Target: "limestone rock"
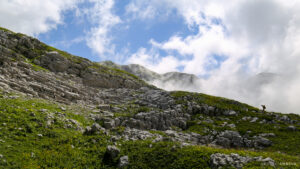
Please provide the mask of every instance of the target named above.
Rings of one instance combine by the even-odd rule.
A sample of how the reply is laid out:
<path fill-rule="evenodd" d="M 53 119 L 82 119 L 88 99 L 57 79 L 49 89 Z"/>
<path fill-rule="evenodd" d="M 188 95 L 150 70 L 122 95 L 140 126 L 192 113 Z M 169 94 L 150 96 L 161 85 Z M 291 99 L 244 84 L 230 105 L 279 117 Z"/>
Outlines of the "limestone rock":
<path fill-rule="evenodd" d="M 261 157 L 255 157 L 241 156 L 237 154 L 233 153 L 226 155 L 228 154 L 215 153 L 217 154 L 212 154 L 210 157 L 210 164 L 212 168 L 221 168 L 229 165 L 230 166 L 240 169 L 244 167 L 242 166 L 253 161 L 261 162 L 265 165 L 268 165 L 272 167 L 275 167 L 275 161 L 270 158 L 269 157 L 264 159 Z"/>
<path fill-rule="evenodd" d="M 121 168 L 125 167 L 129 165 L 129 160 L 128 156 L 122 156 L 119 160 L 118 167 Z"/>
<path fill-rule="evenodd" d="M 106 154 L 109 158 L 110 159 L 114 159 L 119 156 L 120 150 L 121 149 L 119 149 L 115 146 L 107 146 L 106 150 Z"/>
<path fill-rule="evenodd" d="M 297 128 L 294 126 L 291 125 L 287 127 L 287 130 L 292 131 L 297 131 Z"/>

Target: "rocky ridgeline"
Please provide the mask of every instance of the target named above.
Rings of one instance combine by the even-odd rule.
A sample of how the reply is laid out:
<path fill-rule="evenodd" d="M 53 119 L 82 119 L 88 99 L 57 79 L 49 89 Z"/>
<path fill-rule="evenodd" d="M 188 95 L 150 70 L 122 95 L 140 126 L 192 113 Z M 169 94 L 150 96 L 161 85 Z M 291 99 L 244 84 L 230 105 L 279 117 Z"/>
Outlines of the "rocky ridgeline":
<path fill-rule="evenodd" d="M 170 72 L 162 74 L 157 73 L 148 69 L 147 68 L 137 64 L 121 65 L 119 65 L 110 61 L 104 61 L 99 63 L 101 64 L 109 67 L 116 68 L 126 71 L 133 74 L 137 76 L 148 83 L 156 86 L 163 89 L 168 90 L 179 90 L 190 91 L 194 91 L 200 88 L 201 84 L 200 79 L 196 76 L 192 74 L 183 73 L 179 72 Z"/>
<path fill-rule="evenodd" d="M 67 53 L 59 51 L 44 44 L 35 39 L 21 34 L 17 34 L 8 31 L 0 30 L 0 87 L 6 90 L 12 89 L 18 91 L 37 97 L 48 99 L 53 99 L 60 102 L 69 103 L 81 103 L 79 102 L 95 104 L 101 103 L 99 92 L 101 88 L 126 88 L 137 89 L 143 86 L 147 86 L 144 82 L 126 73 L 113 69 L 108 68 L 79 57 L 73 56 Z"/>

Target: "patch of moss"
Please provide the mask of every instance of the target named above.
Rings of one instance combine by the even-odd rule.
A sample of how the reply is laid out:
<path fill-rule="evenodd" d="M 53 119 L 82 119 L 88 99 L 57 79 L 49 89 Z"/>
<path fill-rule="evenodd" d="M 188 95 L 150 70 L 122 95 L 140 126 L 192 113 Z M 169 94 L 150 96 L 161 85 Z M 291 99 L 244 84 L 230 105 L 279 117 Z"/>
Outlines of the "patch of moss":
<path fill-rule="evenodd" d="M 42 71 L 49 72 L 49 70 L 42 67 L 31 62 L 29 62 L 31 65 L 33 70 L 38 71 Z"/>

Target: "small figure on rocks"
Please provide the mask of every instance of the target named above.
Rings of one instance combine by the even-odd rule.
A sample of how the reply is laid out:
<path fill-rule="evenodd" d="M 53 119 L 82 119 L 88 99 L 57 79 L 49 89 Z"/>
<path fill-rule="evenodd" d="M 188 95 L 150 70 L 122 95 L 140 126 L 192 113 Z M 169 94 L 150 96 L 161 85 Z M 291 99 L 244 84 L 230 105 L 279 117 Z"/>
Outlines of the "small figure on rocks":
<path fill-rule="evenodd" d="M 265 112 L 266 106 L 265 105 L 261 105 L 263 109 L 263 112 Z"/>

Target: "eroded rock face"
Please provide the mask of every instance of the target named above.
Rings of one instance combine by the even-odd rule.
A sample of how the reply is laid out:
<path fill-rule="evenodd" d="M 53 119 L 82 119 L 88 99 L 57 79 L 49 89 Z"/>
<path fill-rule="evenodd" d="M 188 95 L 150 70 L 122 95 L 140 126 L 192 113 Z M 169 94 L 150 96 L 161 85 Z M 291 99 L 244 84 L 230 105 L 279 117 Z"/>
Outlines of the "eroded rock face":
<path fill-rule="evenodd" d="M 39 65 L 43 66 L 44 67 L 49 69 L 50 71 L 55 72 L 65 72 L 71 65 L 70 61 L 66 58 L 61 55 L 57 52 L 55 51 L 51 51 L 53 52 L 46 52 L 46 54 L 41 56 L 39 59 Z M 37 63 L 37 60 L 36 61 Z"/>
<path fill-rule="evenodd" d="M 132 127 L 130 128 L 146 129 L 151 130 L 149 129 L 165 130 L 169 129 L 172 126 L 176 126 L 180 128 L 185 129 L 186 127 L 186 121 L 190 119 L 190 116 L 181 112 L 167 110 L 163 112 L 155 112 L 155 111 L 144 113 L 139 113 L 134 116 L 134 118 L 131 118 L 127 120 L 122 123 L 124 126 Z"/>
<path fill-rule="evenodd" d="M 125 73 L 113 70 L 106 67 L 102 67 L 86 59 L 73 56 L 69 54 L 57 51 L 33 38 L 23 35 L 16 34 L 11 32 L 0 30 L 0 86 L 2 88 L 21 92 L 36 97 L 40 97 L 66 103 L 82 102 L 90 104 L 101 103 L 101 101 L 97 96 L 100 90 L 104 88 L 119 88 L 136 89 L 147 85 L 141 81 L 133 78 Z"/>

